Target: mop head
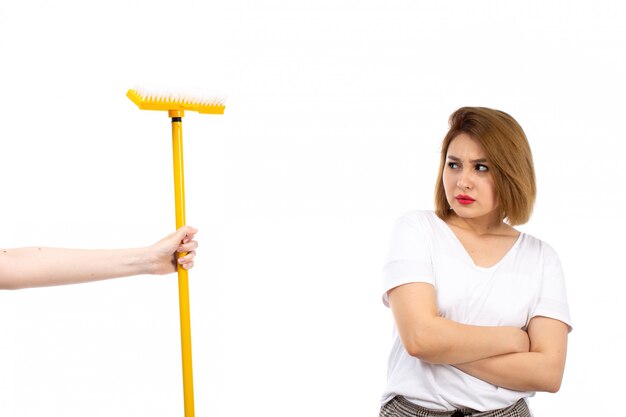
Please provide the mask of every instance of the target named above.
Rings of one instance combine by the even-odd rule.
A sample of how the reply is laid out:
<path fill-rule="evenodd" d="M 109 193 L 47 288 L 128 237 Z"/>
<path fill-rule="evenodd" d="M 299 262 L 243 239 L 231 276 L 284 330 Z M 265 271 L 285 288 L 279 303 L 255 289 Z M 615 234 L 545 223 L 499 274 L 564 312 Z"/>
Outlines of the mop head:
<path fill-rule="evenodd" d="M 206 95 L 200 95 L 196 93 L 188 94 L 177 92 L 148 90 L 140 88 L 128 89 L 126 96 L 130 99 L 142 110 L 165 110 L 169 111 L 176 110 L 181 110 L 196 111 L 203 114 L 223 114 L 225 107 L 223 98 L 213 97 Z"/>

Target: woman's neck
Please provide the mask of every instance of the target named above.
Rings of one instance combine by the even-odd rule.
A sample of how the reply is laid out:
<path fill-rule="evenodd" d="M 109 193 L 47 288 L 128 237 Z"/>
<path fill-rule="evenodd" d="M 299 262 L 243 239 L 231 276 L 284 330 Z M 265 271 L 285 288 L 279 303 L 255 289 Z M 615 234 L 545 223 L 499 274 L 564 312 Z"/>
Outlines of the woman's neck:
<path fill-rule="evenodd" d="M 473 218 L 468 218 L 460 217 L 455 213 L 450 217 L 448 219 L 448 224 L 452 225 L 471 232 L 477 235 L 490 235 L 507 234 L 514 230 L 511 226 L 507 224 L 496 215 L 489 214 L 489 215 Z"/>

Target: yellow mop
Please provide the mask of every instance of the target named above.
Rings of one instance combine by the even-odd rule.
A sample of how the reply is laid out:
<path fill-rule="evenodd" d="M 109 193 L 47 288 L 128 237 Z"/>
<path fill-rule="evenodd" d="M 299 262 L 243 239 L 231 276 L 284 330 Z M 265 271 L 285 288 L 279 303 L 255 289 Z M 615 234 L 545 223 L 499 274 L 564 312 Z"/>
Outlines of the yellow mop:
<path fill-rule="evenodd" d="M 141 110 L 162 110 L 167 111 L 172 123 L 172 132 L 176 222 L 177 229 L 186 224 L 185 215 L 184 174 L 182 132 L 182 119 L 185 111 L 196 111 L 203 114 L 223 114 L 225 107 L 221 100 L 212 98 L 197 97 L 180 94 L 148 92 L 137 88 L 128 90 L 127 95 Z M 188 271 L 178 265 L 178 276 L 181 338 L 183 385 L 185 417 L 194 417 L 194 403 L 192 357 L 188 277 Z M 182 252 L 178 257 L 186 255 Z"/>

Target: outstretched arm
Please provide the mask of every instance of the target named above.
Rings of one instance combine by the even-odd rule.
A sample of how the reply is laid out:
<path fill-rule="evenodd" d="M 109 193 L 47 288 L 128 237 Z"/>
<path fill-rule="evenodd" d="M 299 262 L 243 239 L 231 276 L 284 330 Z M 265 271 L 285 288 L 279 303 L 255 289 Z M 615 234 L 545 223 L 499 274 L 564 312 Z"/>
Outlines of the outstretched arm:
<path fill-rule="evenodd" d="M 410 283 L 396 287 L 388 292 L 389 301 L 403 345 L 409 354 L 427 362 L 438 364 L 446 364 L 465 363 L 504 354 L 518 352 L 529 352 L 529 339 L 527 333 L 515 327 L 479 326 L 465 325 L 440 317 L 437 310 L 435 291 L 433 285 L 425 283 Z"/>
<path fill-rule="evenodd" d="M 90 250 L 35 247 L 0 250 L 0 289 L 13 289 L 81 283 L 119 277 L 143 274 L 164 274 L 175 272 L 177 262 L 186 269 L 192 268 L 197 244 L 193 239 L 197 230 L 188 226 L 184 226 L 153 245 L 143 248 L 104 250 Z M 177 260 L 176 253 L 187 253 Z"/>
<path fill-rule="evenodd" d="M 501 355 L 469 363 L 454 365 L 459 369 L 473 376 L 498 386 L 519 391 L 537 391 L 558 392 L 563 376 L 566 357 L 568 328 L 566 324 L 554 319 L 539 316 L 531 319 L 528 328 L 528 332 L 530 339 L 530 352 Z"/>

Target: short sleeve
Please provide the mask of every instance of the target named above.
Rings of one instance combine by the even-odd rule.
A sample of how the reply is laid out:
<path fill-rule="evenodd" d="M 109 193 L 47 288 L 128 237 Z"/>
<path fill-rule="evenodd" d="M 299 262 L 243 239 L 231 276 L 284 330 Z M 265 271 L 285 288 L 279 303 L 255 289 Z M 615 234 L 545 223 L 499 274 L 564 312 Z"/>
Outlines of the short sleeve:
<path fill-rule="evenodd" d="M 572 329 L 572 323 L 569 310 L 564 276 L 561 263 L 557 254 L 550 246 L 544 244 L 543 271 L 541 290 L 535 308 L 531 313 L 530 318 L 537 316 L 542 316 L 559 320 L 568 325 L 570 332 Z"/>
<path fill-rule="evenodd" d="M 395 287 L 412 282 L 422 282 L 434 284 L 434 275 L 427 235 L 419 219 L 407 214 L 396 221 L 392 232 L 389 252 L 383 268 L 383 303 L 389 308 L 387 292 Z"/>

